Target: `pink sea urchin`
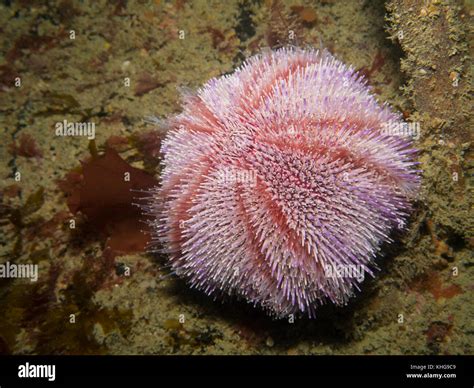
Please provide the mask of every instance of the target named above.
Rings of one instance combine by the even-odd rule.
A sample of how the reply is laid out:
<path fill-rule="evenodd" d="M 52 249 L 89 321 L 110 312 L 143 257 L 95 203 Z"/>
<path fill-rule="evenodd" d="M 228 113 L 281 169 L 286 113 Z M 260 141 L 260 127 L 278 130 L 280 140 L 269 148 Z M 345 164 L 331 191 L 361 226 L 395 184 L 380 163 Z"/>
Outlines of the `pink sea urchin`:
<path fill-rule="evenodd" d="M 174 272 L 195 287 L 215 296 L 237 295 L 279 317 L 303 311 L 312 317 L 318 305 L 328 300 L 336 304 L 345 304 L 366 273 L 373 274 L 374 260 L 382 242 L 388 241 L 391 228 L 403 223 L 410 208 L 410 199 L 418 191 L 419 177 L 410 138 L 401 131 L 392 134 L 387 129 L 405 125 L 386 105 L 380 106 L 358 74 L 325 51 L 284 48 L 254 56 L 232 74 L 209 80 L 195 95 L 184 95 L 183 112 L 167 121 L 169 130 L 162 144 L 163 164 L 160 187 L 153 192 L 146 209 L 153 218 L 154 240 L 164 246 Z"/>

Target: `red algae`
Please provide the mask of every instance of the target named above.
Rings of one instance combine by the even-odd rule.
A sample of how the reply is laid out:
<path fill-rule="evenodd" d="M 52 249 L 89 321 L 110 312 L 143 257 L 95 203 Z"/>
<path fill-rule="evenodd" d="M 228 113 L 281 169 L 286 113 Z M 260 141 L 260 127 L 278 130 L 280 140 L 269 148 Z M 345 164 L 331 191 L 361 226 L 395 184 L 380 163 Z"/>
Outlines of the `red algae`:
<path fill-rule="evenodd" d="M 100 232 L 107 242 L 107 246 L 113 250 L 122 253 L 143 251 L 147 247 L 148 237 L 141 231 L 147 227 L 141 223 L 141 212 L 133 203 L 138 201 L 143 194 L 142 191 L 154 186 L 158 183 L 152 176 L 141 170 L 133 167 L 123 160 L 115 150 L 108 148 L 103 155 L 94 157 L 83 163 L 80 171 L 71 171 L 58 185 L 68 195 L 68 206 L 72 214 L 80 213 L 84 215 L 89 225 Z"/>
<path fill-rule="evenodd" d="M 411 288 L 415 291 L 422 292 L 428 292 L 437 300 L 442 299 L 440 298 L 450 299 L 462 293 L 463 293 L 463 289 L 459 286 L 455 284 L 449 284 L 447 285 L 443 282 L 439 273 L 435 271 L 432 271 L 419 279 L 415 281 Z"/>
<path fill-rule="evenodd" d="M 18 145 L 16 140 L 10 144 L 9 149 L 10 153 L 15 156 L 20 156 L 30 158 L 34 157 L 37 158 L 43 158 L 43 152 L 41 151 L 32 135 L 28 134 L 22 134 L 18 140 Z"/>

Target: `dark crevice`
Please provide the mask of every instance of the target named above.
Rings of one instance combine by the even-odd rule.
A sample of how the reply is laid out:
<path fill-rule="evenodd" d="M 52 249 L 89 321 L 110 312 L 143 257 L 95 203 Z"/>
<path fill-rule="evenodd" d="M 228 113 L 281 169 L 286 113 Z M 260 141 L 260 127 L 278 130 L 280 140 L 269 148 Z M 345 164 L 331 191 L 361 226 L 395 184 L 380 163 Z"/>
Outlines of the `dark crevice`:
<path fill-rule="evenodd" d="M 244 42 L 251 38 L 256 34 L 256 30 L 252 19 L 253 13 L 251 10 L 251 6 L 254 4 L 260 4 L 260 0 L 243 0 L 239 5 L 239 15 L 237 19 L 238 21 L 237 25 L 234 28 L 235 32 L 241 43 L 239 47 L 240 51 L 236 54 L 233 60 L 234 67 L 237 67 L 242 64 L 245 60 L 245 55 L 242 53 L 245 48 Z"/>
<path fill-rule="evenodd" d="M 245 0 L 241 2 L 239 8 L 240 10 L 238 18 L 238 23 L 235 28 L 236 34 L 240 41 L 243 42 L 255 35 L 256 31 L 253 22 L 252 17 L 253 13 L 252 13 L 250 8 L 252 4 L 256 4 L 260 2 L 257 1 Z"/>
<path fill-rule="evenodd" d="M 447 244 L 455 251 L 459 251 L 465 248 L 466 246 L 466 242 L 463 237 L 462 235 L 453 232 L 449 234 L 449 236 L 447 240 Z"/>

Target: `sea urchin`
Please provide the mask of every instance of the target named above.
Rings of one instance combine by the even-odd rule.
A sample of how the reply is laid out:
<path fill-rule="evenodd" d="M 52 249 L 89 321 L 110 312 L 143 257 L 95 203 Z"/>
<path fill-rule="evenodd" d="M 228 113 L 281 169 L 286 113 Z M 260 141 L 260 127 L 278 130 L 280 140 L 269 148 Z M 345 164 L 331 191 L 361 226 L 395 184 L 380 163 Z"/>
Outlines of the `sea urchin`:
<path fill-rule="evenodd" d="M 403 223 L 410 208 L 410 201 L 419 188 L 419 178 L 410 137 L 402 132 L 394 134 L 384 129 L 405 124 L 387 105 L 380 106 L 358 74 L 325 51 L 284 48 L 254 56 L 232 74 L 209 80 L 196 94 L 184 96 L 182 113 L 165 121 L 169 129 L 162 145 L 162 165 L 161 186 L 153 191 L 146 209 L 152 218 L 153 239 L 164 247 L 174 273 L 185 279 L 193 286 L 213 296 L 237 295 L 279 317 L 301 312 L 313 317 L 317 306 L 328 300 L 336 304 L 345 304 L 366 273 L 371 274 L 375 267 L 374 260 L 382 242 L 388 241 L 391 229 Z"/>

